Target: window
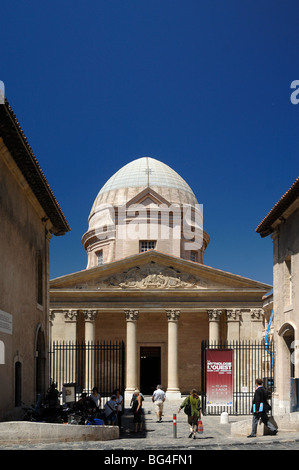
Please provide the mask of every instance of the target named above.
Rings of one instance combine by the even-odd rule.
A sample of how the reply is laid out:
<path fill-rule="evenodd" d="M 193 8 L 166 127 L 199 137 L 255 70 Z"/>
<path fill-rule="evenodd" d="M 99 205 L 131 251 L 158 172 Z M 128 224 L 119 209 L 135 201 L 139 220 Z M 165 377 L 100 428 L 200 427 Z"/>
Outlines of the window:
<path fill-rule="evenodd" d="M 155 249 L 156 243 L 156 241 L 141 241 L 140 244 L 140 252 L 144 252 L 149 250 L 151 249 Z"/>
<path fill-rule="evenodd" d="M 284 268 L 284 303 L 285 307 L 290 306 L 292 303 L 292 269 L 291 258 L 290 256 L 285 259 Z"/>
<path fill-rule="evenodd" d="M 190 260 L 196 262 L 197 262 L 197 252 L 195 251 L 191 251 L 190 256 Z"/>
<path fill-rule="evenodd" d="M 99 266 L 103 265 L 103 250 L 100 250 L 100 251 L 96 253 L 97 257 L 97 266 Z"/>
<path fill-rule="evenodd" d="M 37 302 L 39 305 L 43 305 L 43 266 L 41 254 L 42 253 L 38 252 L 37 257 Z"/>

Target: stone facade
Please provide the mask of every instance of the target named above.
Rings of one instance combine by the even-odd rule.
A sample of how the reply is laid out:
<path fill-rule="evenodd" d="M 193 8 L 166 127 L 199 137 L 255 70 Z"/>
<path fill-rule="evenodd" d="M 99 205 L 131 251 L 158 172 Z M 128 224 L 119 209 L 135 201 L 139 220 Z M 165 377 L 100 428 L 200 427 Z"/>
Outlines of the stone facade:
<path fill-rule="evenodd" d="M 270 286 L 193 262 L 177 258 L 152 250 L 128 258 L 52 280 L 50 284 L 52 331 L 52 338 L 56 340 L 123 340 L 126 345 L 126 396 L 130 396 L 133 389 L 141 386 L 141 352 L 143 347 L 160 348 L 161 368 L 160 382 L 165 386 L 169 398 L 176 398 L 193 387 L 201 388 L 201 341 L 257 339 L 262 337 L 263 323 L 262 297 L 269 290 Z"/>
<path fill-rule="evenodd" d="M 272 333 L 275 344 L 275 391 L 274 396 L 275 414 L 283 414 L 291 411 L 291 378 L 299 378 L 298 352 L 299 342 L 298 332 L 299 326 L 299 236 L 298 228 L 299 224 L 299 177 L 291 187 L 271 210 L 256 230 L 262 237 L 271 236 L 273 243 L 273 306 L 274 312 Z"/>
<path fill-rule="evenodd" d="M 0 244 L 0 381 L 0 420 L 16 417 L 21 408 L 21 402 L 30 404 L 36 401 L 37 393 L 44 393 L 49 384 L 48 377 L 48 354 L 49 262 L 49 244 L 52 234 L 64 233 L 69 230 L 67 223 L 48 185 L 8 103 L 0 105 L 0 215 L 1 221 Z M 52 203 L 45 202 L 51 196 Z"/>

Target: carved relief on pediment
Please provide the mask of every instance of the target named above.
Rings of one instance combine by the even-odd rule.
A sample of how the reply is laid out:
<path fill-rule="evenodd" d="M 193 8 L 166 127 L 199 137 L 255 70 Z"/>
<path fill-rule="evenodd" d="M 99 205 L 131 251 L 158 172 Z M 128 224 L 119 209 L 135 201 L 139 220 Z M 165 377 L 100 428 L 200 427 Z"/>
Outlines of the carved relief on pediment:
<path fill-rule="evenodd" d="M 202 281 L 197 277 L 187 273 L 183 273 L 171 267 L 161 266 L 153 262 L 147 265 L 138 267 L 133 267 L 124 272 L 114 275 L 103 280 L 98 284 L 98 288 L 119 288 L 126 289 L 130 288 L 147 289 L 160 289 L 183 288 L 188 288 L 192 287 L 199 288 L 203 288 L 207 287 L 206 283 Z"/>

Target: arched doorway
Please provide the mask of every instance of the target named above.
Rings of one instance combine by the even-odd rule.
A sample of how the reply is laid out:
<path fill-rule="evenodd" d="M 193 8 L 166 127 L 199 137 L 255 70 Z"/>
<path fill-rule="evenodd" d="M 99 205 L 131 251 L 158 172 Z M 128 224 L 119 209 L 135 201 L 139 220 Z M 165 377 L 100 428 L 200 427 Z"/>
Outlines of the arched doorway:
<path fill-rule="evenodd" d="M 292 325 L 286 322 L 281 328 L 279 334 L 283 340 L 282 345 L 283 359 L 286 366 L 286 372 L 289 378 L 294 377 L 295 370 L 294 369 L 294 360 L 293 362 L 292 357 L 294 350 L 294 329 Z"/>
<path fill-rule="evenodd" d="M 276 375 L 279 375 L 279 380 L 277 377 L 275 382 L 279 385 L 278 396 L 279 394 L 279 401 L 284 408 L 286 407 L 286 411 L 290 412 L 293 391 L 293 380 L 295 376 L 294 346 L 295 342 L 295 334 L 294 327 L 289 323 L 284 323 L 280 329 L 278 334 L 279 344 L 277 354 L 278 352 L 278 369 L 276 369 Z M 287 405 L 287 403 L 291 404 Z"/>
<path fill-rule="evenodd" d="M 22 404 L 22 364 L 20 361 L 16 361 L 15 364 L 15 407 L 20 407 Z"/>

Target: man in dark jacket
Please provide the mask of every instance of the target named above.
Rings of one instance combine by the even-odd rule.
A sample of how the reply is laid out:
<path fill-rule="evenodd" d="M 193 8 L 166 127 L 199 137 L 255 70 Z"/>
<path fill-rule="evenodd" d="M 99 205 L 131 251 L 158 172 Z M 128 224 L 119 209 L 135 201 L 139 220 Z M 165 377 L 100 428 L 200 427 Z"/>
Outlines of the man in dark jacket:
<path fill-rule="evenodd" d="M 260 379 L 256 379 L 256 388 L 253 400 L 252 408 L 251 410 L 253 414 L 252 426 L 252 430 L 251 434 L 246 437 L 256 437 L 257 426 L 260 418 L 264 424 L 269 428 L 274 436 L 278 431 L 269 419 L 267 413 L 271 408 L 267 400 L 267 393 L 263 386 L 263 381 Z"/>

